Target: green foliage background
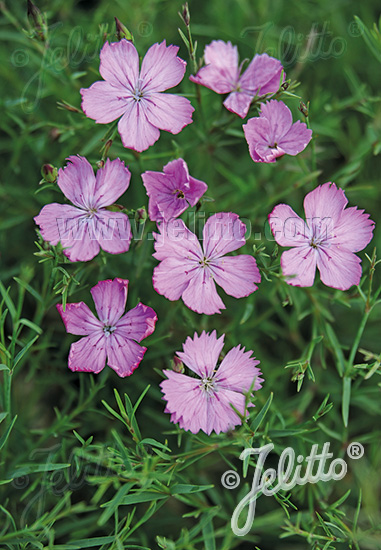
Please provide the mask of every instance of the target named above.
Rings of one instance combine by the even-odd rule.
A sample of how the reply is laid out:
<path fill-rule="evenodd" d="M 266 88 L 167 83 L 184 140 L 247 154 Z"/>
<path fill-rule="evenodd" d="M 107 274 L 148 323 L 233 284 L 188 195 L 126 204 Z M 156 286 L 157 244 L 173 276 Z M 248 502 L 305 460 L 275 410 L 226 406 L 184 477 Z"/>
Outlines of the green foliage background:
<path fill-rule="evenodd" d="M 379 16 L 377 2 L 331 1 L 190 1 L 191 29 L 198 44 L 197 59 L 212 39 L 230 40 L 239 47 L 241 59 L 266 51 L 282 60 L 288 78 L 302 82 L 295 92 L 309 106 L 309 121 L 314 133 L 313 143 L 298 157 L 283 158 L 274 165 L 255 165 L 249 157 L 240 119 L 222 108 L 222 97 L 202 88 L 200 109 L 193 84 L 186 77 L 177 90 L 190 98 L 196 110 L 193 123 L 176 136 L 163 132 L 155 145 L 139 156 L 123 148 L 117 136 L 108 154 L 125 160 L 132 173 L 131 185 L 119 202 L 132 211 L 148 203 L 140 176 L 144 170 L 160 170 L 171 158 L 184 157 L 193 176 L 207 182 L 210 201 L 202 203 L 204 212 L 232 211 L 252 225 L 252 234 L 242 252 L 255 254 L 264 278 L 257 293 L 239 301 L 223 295 L 227 308 L 221 315 L 201 316 L 156 294 L 152 288 L 153 246 L 148 236 L 155 224 L 147 224 L 143 241 L 135 241 L 129 253 L 114 257 L 105 253 L 86 264 L 64 262 L 63 255 L 38 241 L 33 218 L 48 202 L 64 202 L 55 185 L 39 185 L 41 165 L 48 162 L 60 168 L 70 154 L 84 155 L 96 166 L 107 128 L 86 118 L 80 111 L 80 89 L 99 79 L 99 51 L 104 39 L 115 40 L 113 16 L 117 16 L 131 30 L 141 56 L 152 43 L 163 40 L 180 45 L 180 56 L 188 61 L 188 53 L 178 33 L 180 3 L 159 0 L 82 2 L 54 0 L 38 5 L 47 17 L 49 46 L 37 39 L 26 16 L 26 2 L 1 2 L 0 37 L 1 166 L 0 175 L 0 370 L 0 550 L 100 548 L 104 550 L 137 549 L 291 549 L 380 549 L 380 350 L 380 278 L 372 251 L 381 249 L 379 227 L 368 249 L 360 253 L 364 265 L 361 285 L 344 293 L 323 286 L 318 280 L 312 289 L 291 288 L 279 276 L 279 254 L 266 224 L 267 215 L 278 202 L 287 202 L 301 215 L 303 197 L 318 184 L 330 181 L 345 189 L 350 205 L 364 208 L 377 223 L 380 209 L 381 96 L 380 85 L 381 39 L 372 26 Z M 258 393 L 248 423 L 231 433 L 211 436 L 187 434 L 169 422 L 158 385 L 173 356 L 187 336 L 204 329 L 226 334 L 225 351 L 240 343 L 260 358 L 265 384 Z M 135 375 L 123 380 L 107 367 L 99 376 L 70 372 L 67 367 L 68 346 L 77 338 L 67 335 L 54 305 L 62 299 L 91 303 L 89 289 L 100 279 L 119 277 L 130 279 L 128 309 L 140 300 L 156 309 L 159 319 L 155 333 L 144 342 L 149 350 Z M 274 442 L 275 448 L 268 465 L 276 466 L 276 455 L 289 445 L 306 457 L 313 443 L 330 442 L 333 456 L 346 458 L 347 444 L 356 440 L 365 446 L 365 457 L 357 461 L 348 459 L 348 472 L 344 480 L 294 488 L 291 493 L 259 498 L 254 525 L 245 537 L 234 536 L 229 521 L 236 505 L 250 489 L 255 460 L 243 472 L 239 456 L 244 448 Z M 236 469 L 242 477 L 240 486 L 231 492 L 221 486 L 221 476 L 226 469 Z M 295 117 L 304 119 L 298 110 L 299 98 L 284 97 Z M 57 106 L 57 101 L 75 106 L 73 111 Z"/>

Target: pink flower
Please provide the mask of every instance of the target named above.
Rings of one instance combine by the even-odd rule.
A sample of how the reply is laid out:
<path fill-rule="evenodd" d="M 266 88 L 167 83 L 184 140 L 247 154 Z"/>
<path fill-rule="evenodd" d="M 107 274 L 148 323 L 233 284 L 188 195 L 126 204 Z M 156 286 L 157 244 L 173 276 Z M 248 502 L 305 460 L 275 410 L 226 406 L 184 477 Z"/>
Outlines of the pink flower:
<path fill-rule="evenodd" d="M 153 280 L 153 285 L 156 291 L 172 301 L 182 298 L 186 306 L 198 313 L 212 314 L 219 313 L 225 306 L 216 290 L 216 283 L 222 287 L 227 294 L 237 298 L 242 298 L 254 292 L 258 287 L 253 283 L 259 283 L 261 279 L 255 259 L 250 255 L 224 256 L 228 253 L 242 247 L 245 243 L 246 226 L 240 221 L 237 214 L 231 213 L 218 213 L 210 217 L 203 228 L 203 238 L 204 244 L 202 248 L 196 236 L 185 225 L 181 219 L 172 220 L 170 223 L 162 222 L 159 227 L 160 234 L 154 234 L 156 251 L 153 255 L 161 263 L 154 269 Z"/>
<path fill-rule="evenodd" d="M 237 47 L 218 39 L 205 47 L 204 58 L 206 66 L 202 67 L 195 76 L 189 77 L 192 81 L 207 87 L 219 94 L 229 94 L 223 104 L 228 110 L 237 114 L 242 118 L 246 117 L 252 100 L 256 96 L 261 95 L 272 94 L 278 91 L 281 81 L 281 75 L 283 68 L 279 60 L 265 54 L 255 55 L 245 71 L 241 74 L 242 67 L 238 63 L 238 52 Z"/>
<path fill-rule="evenodd" d="M 276 158 L 286 154 L 294 156 L 301 152 L 308 144 L 312 136 L 312 131 L 307 128 L 306 124 L 299 121 L 292 123 L 292 115 L 290 109 L 281 101 L 272 100 L 261 105 L 261 109 L 260 116 L 249 119 L 243 127 L 250 154 L 252 158 L 255 162 L 263 162 L 268 163 L 275 162 Z"/>
<path fill-rule="evenodd" d="M 44 206 L 38 216 L 33 219 L 40 227 L 40 231 L 43 239 L 56 246 L 60 241 L 65 248 L 63 253 L 72 261 L 89 261 L 99 253 L 100 248 L 112 254 L 117 254 L 128 251 L 131 239 L 131 229 L 128 217 L 124 213 L 108 211 L 107 207 L 111 205 L 125 192 L 129 185 L 131 174 L 123 162 L 118 159 L 113 161 L 107 160 L 103 168 L 98 169 L 96 177 L 90 163 L 82 156 L 69 156 L 67 167 L 59 170 L 57 183 L 61 190 L 74 206 L 63 204 L 54 203 Z"/>
<path fill-rule="evenodd" d="M 217 433 L 225 432 L 242 423 L 240 418 L 233 409 L 232 404 L 242 415 L 249 414 L 245 410 L 245 393 L 262 388 L 261 370 L 256 366 L 260 363 L 251 356 L 252 351 L 247 351 L 239 346 L 232 348 L 225 356 L 218 368 L 216 368 L 219 356 L 224 345 L 224 335 L 217 339 L 215 330 L 211 334 L 204 331 L 199 337 L 195 332 L 193 341 L 189 336 L 183 346 L 183 352 L 176 353 L 180 359 L 197 377 L 191 377 L 181 373 L 170 370 L 163 370 L 168 379 L 160 383 L 167 404 L 165 411 L 171 414 L 171 421 L 179 424 L 181 428 L 196 433 L 201 430 L 209 435 L 213 430 Z"/>
<path fill-rule="evenodd" d="M 120 118 L 118 128 L 124 147 L 140 152 L 146 150 L 158 140 L 160 134 L 159 130 L 165 130 L 174 134 L 179 133 L 184 127 L 192 122 L 192 113 L 194 109 L 188 99 L 172 94 L 163 94 L 162 92 L 177 85 L 183 78 L 187 63 L 177 56 L 178 47 L 171 45 L 167 47 L 165 41 L 151 46 L 145 56 L 139 74 L 139 55 L 134 45 L 125 39 L 119 42 L 105 43 L 100 53 L 100 73 L 104 80 L 95 82 L 89 89 L 80 89 L 82 96 L 82 109 L 88 117 L 94 119 L 97 123 L 106 124 Z"/>
<path fill-rule="evenodd" d="M 283 274 L 289 284 L 294 286 L 309 287 L 313 285 L 317 265 L 320 272 L 321 280 L 325 285 L 342 290 L 347 290 L 353 285 L 358 285 L 361 277 L 361 260 L 354 253 L 363 249 L 372 240 L 374 223 L 363 210 L 359 210 L 355 207 L 345 208 L 348 202 L 342 189 L 336 187 L 335 183 L 328 182 L 318 187 L 306 195 L 304 202 L 304 206 L 306 218 L 306 223 L 287 205 L 283 204 L 277 205 L 269 216 L 270 227 L 277 243 L 282 246 L 295 247 L 282 253 L 281 264 Z"/>
<path fill-rule="evenodd" d="M 189 174 L 187 165 L 183 159 L 178 159 L 168 163 L 163 169 L 163 172 L 158 172 L 148 171 L 142 174 L 143 182 L 149 197 L 149 204 L 148 208 L 149 216 L 152 221 L 161 222 L 163 219 L 167 221 L 180 215 L 190 206 L 195 206 L 201 197 L 207 191 L 207 185 L 203 182 L 192 177 Z"/>
<path fill-rule="evenodd" d="M 133 309 L 123 315 L 127 298 L 128 280 L 117 279 L 100 281 L 91 290 L 99 320 L 95 316 L 84 302 L 66 304 L 65 312 L 62 305 L 58 303 L 57 308 L 62 318 L 68 333 L 85 336 L 71 345 L 68 362 L 69 368 L 73 371 L 100 373 L 107 363 L 121 377 L 129 376 L 139 365 L 147 349 L 137 344 L 154 332 L 157 316 L 153 309 L 140 303 Z"/>

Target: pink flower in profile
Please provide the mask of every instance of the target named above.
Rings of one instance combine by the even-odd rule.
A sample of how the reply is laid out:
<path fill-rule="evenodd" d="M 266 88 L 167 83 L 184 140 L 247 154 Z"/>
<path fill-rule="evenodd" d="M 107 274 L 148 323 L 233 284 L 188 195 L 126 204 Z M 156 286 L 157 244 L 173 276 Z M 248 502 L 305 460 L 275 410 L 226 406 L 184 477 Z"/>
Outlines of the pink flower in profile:
<path fill-rule="evenodd" d="M 228 42 L 226 43 L 221 40 L 217 40 L 206 46 L 204 53 L 205 66 L 201 68 L 195 76 L 191 76 L 190 80 L 211 89 L 219 94 L 229 94 L 223 104 L 227 109 L 244 119 L 247 114 L 254 96 L 272 94 L 278 91 L 281 81 L 281 76 L 283 68 L 279 60 L 265 54 L 255 55 L 245 71 L 241 75 L 242 63 L 239 67 L 237 47 Z"/>
<path fill-rule="evenodd" d="M 176 353 L 180 359 L 198 377 L 193 377 L 171 370 L 163 370 L 168 379 L 160 383 L 164 395 L 163 399 L 167 401 L 165 412 L 171 413 L 171 421 L 179 424 L 180 428 L 190 431 L 195 434 L 201 430 L 209 435 L 213 430 L 217 433 L 225 432 L 242 423 L 241 419 L 233 409 L 231 405 L 243 416 L 249 414 L 245 408 L 246 394 L 250 391 L 261 389 L 262 385 L 261 370 L 256 366 L 260 363 L 252 356 L 252 351 L 246 351 L 238 345 L 230 350 L 217 368 L 218 359 L 224 344 L 224 334 L 217 340 L 216 331 L 206 334 L 204 330 L 199 337 L 195 332 L 193 340 L 189 336 L 183 346 L 183 352 Z M 248 402 L 247 407 L 254 406 Z"/>
<path fill-rule="evenodd" d="M 171 45 L 167 47 L 165 41 L 151 46 L 145 56 L 139 73 L 139 55 L 134 45 L 124 38 L 119 42 L 105 43 L 100 53 L 100 73 L 104 80 L 95 82 L 90 88 L 80 90 L 82 97 L 82 108 L 86 115 L 98 123 L 106 124 L 119 119 L 118 128 L 124 147 L 140 152 L 146 150 L 158 140 L 161 129 L 177 135 L 186 125 L 191 123 L 194 109 L 188 99 L 172 94 L 161 93 L 175 86 L 183 79 L 187 63 L 177 56 L 178 47 Z"/>
<path fill-rule="evenodd" d="M 294 286 L 309 287 L 313 285 L 317 265 L 322 282 L 329 287 L 347 291 L 352 285 L 358 285 L 361 277 L 361 259 L 354 253 L 363 249 L 370 241 L 373 235 L 374 223 L 363 210 L 359 210 L 355 207 L 345 208 L 348 202 L 343 190 L 336 187 L 335 183 L 328 182 L 318 187 L 306 195 L 304 202 L 306 221 L 304 222 L 288 205 L 280 204 L 275 207 L 269 216 L 270 227 L 277 243 L 282 246 L 294 247 L 282 253 L 281 260 L 282 273 L 286 278 L 287 283 Z"/>
<path fill-rule="evenodd" d="M 128 251 L 132 234 L 129 220 L 126 214 L 107 210 L 128 188 L 131 175 L 124 163 L 118 159 L 111 161 L 108 158 L 103 168 L 98 169 L 96 176 L 89 162 L 82 156 L 69 156 L 67 167 L 59 170 L 57 183 L 61 190 L 74 206 L 63 204 L 54 203 L 44 206 L 38 216 L 33 219 L 40 227 L 40 232 L 44 240 L 48 241 L 53 245 L 57 245 L 60 241 L 64 248 L 64 254 L 72 261 L 89 261 L 99 253 L 100 248 L 112 254 L 117 254 Z"/>
<path fill-rule="evenodd" d="M 172 220 L 170 223 L 162 222 L 159 227 L 160 234 L 154 233 L 156 251 L 153 255 L 161 263 L 154 269 L 153 278 L 153 285 L 156 291 L 172 301 L 182 298 L 186 306 L 198 313 L 204 313 L 209 315 L 220 312 L 225 306 L 216 290 L 216 284 L 220 285 L 227 294 L 236 298 L 242 298 L 254 292 L 258 288 L 255 283 L 259 283 L 261 279 L 255 259 L 251 255 L 225 256 L 230 252 L 241 248 L 245 243 L 246 226 L 240 221 L 238 215 L 233 213 L 218 213 L 210 217 L 203 228 L 203 249 L 196 236 L 185 225 L 181 219 Z"/>
<path fill-rule="evenodd" d="M 58 304 L 57 308 L 62 318 L 68 333 L 85 336 L 71 345 L 68 362 L 69 368 L 73 371 L 100 373 L 107 363 L 121 377 L 129 376 L 139 365 L 147 349 L 137 344 L 154 332 L 157 316 L 153 309 L 140 303 L 134 308 L 123 315 L 127 298 L 128 280 L 117 279 L 100 281 L 91 290 L 99 320 L 84 302 L 76 303 L 67 303 L 64 312 L 62 304 Z"/>
<path fill-rule="evenodd" d="M 163 172 L 158 172 L 148 171 L 142 174 L 143 182 L 149 197 L 148 213 L 151 220 L 156 222 L 167 221 L 180 215 L 190 206 L 195 206 L 207 189 L 207 185 L 203 182 L 194 178 L 189 175 L 187 164 L 183 159 L 177 159 L 170 162 L 163 167 Z"/>
<path fill-rule="evenodd" d="M 298 121 L 293 124 L 291 110 L 281 101 L 272 100 L 261 105 L 260 116 L 249 119 L 243 127 L 250 154 L 255 162 L 273 163 L 277 158 L 286 154 L 294 156 L 303 151 L 311 139 L 312 135 L 312 131 L 307 128 L 306 124 Z"/>

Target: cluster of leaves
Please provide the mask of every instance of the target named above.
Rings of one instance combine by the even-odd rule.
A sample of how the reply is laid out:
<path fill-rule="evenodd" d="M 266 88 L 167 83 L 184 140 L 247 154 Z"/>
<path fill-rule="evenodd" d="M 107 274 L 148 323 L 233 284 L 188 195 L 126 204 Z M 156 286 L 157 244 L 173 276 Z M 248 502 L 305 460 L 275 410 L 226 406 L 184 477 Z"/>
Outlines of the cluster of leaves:
<path fill-rule="evenodd" d="M 274 166 L 254 165 L 247 153 L 240 120 L 221 106 L 221 97 L 205 89 L 197 91 L 185 78 L 180 90 L 197 106 L 193 123 L 177 136 L 163 133 L 157 145 L 139 156 L 123 148 L 112 125 L 108 130 L 87 119 L 80 110 L 79 90 L 97 79 L 100 47 L 105 39 L 116 40 L 112 15 L 127 23 L 141 55 L 155 41 L 180 44 L 177 9 L 165 2 L 149 0 L 111 3 L 101 0 L 96 3 L 53 0 L 36 21 L 23 4 L 1 5 L 2 48 L 0 68 L 1 127 L 0 244 L 1 255 L 0 316 L 0 547 L 14 550 L 98 548 L 105 550 L 166 548 L 180 550 L 251 548 L 376 549 L 380 547 L 379 476 L 380 352 L 379 347 L 380 279 L 375 248 L 381 250 L 379 230 L 364 258 L 362 285 L 344 293 L 317 284 L 311 289 L 290 288 L 279 275 L 279 254 L 266 223 L 267 213 L 279 202 L 289 203 L 300 213 L 302 197 L 318 183 L 332 180 L 345 189 L 350 202 L 366 209 L 377 222 L 380 205 L 381 100 L 378 81 L 380 52 L 379 28 L 373 22 L 374 1 L 358 5 L 350 1 L 333 19 L 331 2 L 258 4 L 254 14 L 251 1 L 229 2 L 223 10 L 218 0 L 192 3 L 191 29 L 182 26 L 184 45 L 180 51 L 193 73 L 204 45 L 217 37 L 238 44 L 242 58 L 265 51 L 280 58 L 290 79 L 304 83 L 294 90 L 309 107 L 309 120 L 314 133 L 313 145 L 297 158 L 283 158 Z M 191 174 L 209 184 L 208 199 L 190 218 L 196 230 L 204 223 L 204 211 L 235 211 L 252 226 L 245 253 L 254 253 L 263 276 L 260 292 L 239 301 L 223 296 L 228 309 L 219 316 L 201 317 L 184 307 L 181 302 L 170 303 L 154 292 L 151 282 L 153 266 L 152 225 L 136 215 L 138 238 L 127 254 L 115 257 L 103 253 L 87 264 L 70 264 L 59 249 L 40 241 L 32 221 L 42 205 L 63 199 L 44 171 L 43 185 L 37 185 L 42 164 L 63 165 L 65 157 L 75 152 L 88 157 L 94 165 L 107 156 L 123 158 L 133 174 L 130 188 L 121 201 L 132 215 L 148 202 L 139 174 L 146 170 L 160 170 L 166 162 L 181 155 L 187 161 Z M 241 343 L 260 359 L 265 381 L 246 424 L 226 435 L 188 434 L 168 422 L 158 385 L 171 357 L 188 335 L 206 329 L 226 333 L 227 349 Z M 156 332 L 144 343 L 149 348 L 143 363 L 132 377 L 121 381 L 109 368 L 96 377 L 69 372 L 66 357 L 72 338 L 66 334 L 54 306 L 59 302 L 87 300 L 89 288 L 99 279 L 120 276 L 130 279 L 131 304 L 141 300 L 159 312 Z M 333 455 L 348 460 L 348 474 L 343 480 L 293 488 L 292 493 L 259 498 L 253 529 L 242 539 L 235 536 L 229 524 L 235 506 L 249 491 L 256 459 L 244 463 L 238 458 L 244 448 L 275 443 L 267 466 L 275 466 L 284 447 L 292 446 L 297 454 L 308 455 L 312 444 L 330 442 Z M 229 491 L 221 485 L 221 475 L 230 468 L 242 475 L 239 488 Z M 365 456 L 357 461 L 346 458 L 346 450 L 352 440 L 364 444 Z M 300 99 L 288 97 L 296 118 Z M 346 46 L 336 58 L 332 42 Z"/>

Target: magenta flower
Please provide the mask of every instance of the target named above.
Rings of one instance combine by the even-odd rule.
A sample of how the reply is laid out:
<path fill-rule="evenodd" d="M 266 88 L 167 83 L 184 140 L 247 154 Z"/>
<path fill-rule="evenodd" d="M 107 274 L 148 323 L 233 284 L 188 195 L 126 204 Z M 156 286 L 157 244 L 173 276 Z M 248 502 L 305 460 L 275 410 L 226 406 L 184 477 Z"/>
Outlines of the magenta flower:
<path fill-rule="evenodd" d="M 105 43 L 100 53 L 100 73 L 104 80 L 95 82 L 90 88 L 80 90 L 82 97 L 82 108 L 86 115 L 98 123 L 106 124 L 119 119 L 118 128 L 124 147 L 140 152 L 146 150 L 158 140 L 161 129 L 175 134 L 179 133 L 184 127 L 192 122 L 192 113 L 194 109 L 188 99 L 172 94 L 163 94 L 162 92 L 177 85 L 183 78 L 187 63 L 177 56 L 178 47 L 171 45 L 167 47 L 165 41 L 151 46 L 145 56 L 139 74 L 139 55 L 134 45 L 125 39 L 119 42 Z"/>
<path fill-rule="evenodd" d="M 293 124 L 291 110 L 281 101 L 272 100 L 261 105 L 261 109 L 260 116 L 249 119 L 243 127 L 250 154 L 252 158 L 255 162 L 261 162 L 270 163 L 275 162 L 276 158 L 286 154 L 294 156 L 303 151 L 311 139 L 312 135 L 312 131 L 308 129 L 305 123 L 298 121 Z"/>
<path fill-rule="evenodd" d="M 132 234 L 129 220 L 126 214 L 107 210 L 128 188 L 131 175 L 124 163 L 118 159 L 111 161 L 108 158 L 103 168 L 98 169 L 96 177 L 90 163 L 82 156 L 69 156 L 67 167 L 59 170 L 57 183 L 61 190 L 74 206 L 63 204 L 54 203 L 44 206 L 38 216 L 33 219 L 40 227 L 40 232 L 44 240 L 48 241 L 53 245 L 57 245 L 60 241 L 64 249 L 64 254 L 72 261 L 89 261 L 99 253 L 100 248 L 112 254 L 117 254 L 128 251 Z"/>
<path fill-rule="evenodd" d="M 143 182 L 149 197 L 148 213 L 151 220 L 156 222 L 167 221 L 180 215 L 190 206 L 195 206 L 201 197 L 207 191 L 207 185 L 203 182 L 194 178 L 189 175 L 187 164 L 183 159 L 178 159 L 170 162 L 163 167 L 163 172 L 158 172 L 148 171 L 142 174 Z"/>
<path fill-rule="evenodd" d="M 224 342 L 224 335 L 217 339 L 215 330 L 211 334 L 203 332 L 199 337 L 195 332 L 193 341 L 189 336 L 183 346 L 183 352 L 176 353 L 180 359 L 198 377 L 193 377 L 170 370 L 163 370 L 168 379 L 160 383 L 164 395 L 163 399 L 167 401 L 165 412 L 171 413 L 171 421 L 179 424 L 180 428 L 196 433 L 201 430 L 209 435 L 213 430 L 217 433 L 225 432 L 242 423 L 240 418 L 233 409 L 232 404 L 242 416 L 249 414 L 245 408 L 245 393 L 262 388 L 261 370 L 256 366 L 260 363 L 251 356 L 252 351 L 247 351 L 239 346 L 232 348 L 225 356 L 218 368 L 217 364 Z M 247 403 L 249 407 L 254 405 Z"/>
<path fill-rule="evenodd" d="M 354 254 L 364 248 L 370 241 L 373 235 L 374 223 L 363 210 L 359 210 L 355 207 L 345 208 L 348 202 L 342 189 L 336 187 L 335 183 L 328 182 L 318 187 L 306 195 L 304 204 L 306 223 L 287 205 L 281 204 L 276 206 L 269 216 L 269 221 L 271 229 L 276 241 L 280 246 L 294 247 L 282 253 L 281 260 L 282 271 L 288 284 L 295 286 L 308 287 L 312 286 L 315 278 L 316 266 L 319 270 L 322 282 L 328 286 L 342 290 L 347 290 L 353 285 L 358 285 L 361 277 L 361 259 Z"/>
<path fill-rule="evenodd" d="M 69 368 L 73 371 L 92 372 L 96 374 L 104 369 L 106 362 L 121 377 L 129 376 L 139 365 L 147 349 L 137 343 L 153 333 L 157 319 L 155 311 L 149 307 L 140 303 L 134 308 L 123 315 L 127 298 L 128 280 L 117 279 L 100 281 L 91 290 L 99 320 L 84 302 L 66 304 L 65 312 L 62 305 L 58 303 L 57 308 L 62 318 L 68 333 L 85 336 L 71 345 L 68 362 Z"/>
<path fill-rule="evenodd" d="M 258 287 L 254 284 L 260 282 L 261 278 L 255 259 L 250 255 L 226 256 L 226 254 L 242 247 L 245 243 L 246 226 L 240 221 L 237 214 L 231 213 L 218 213 L 210 217 L 203 228 L 203 249 L 196 236 L 185 225 L 181 219 L 172 220 L 170 223 L 162 222 L 159 227 L 160 234 L 154 233 L 156 251 L 153 255 L 161 263 L 154 269 L 153 278 L 153 285 L 156 291 L 172 301 L 182 298 L 186 306 L 198 313 L 212 314 L 219 313 L 225 306 L 216 290 L 216 283 L 221 286 L 226 293 L 236 298 L 242 298 L 254 292 Z"/>
<path fill-rule="evenodd" d="M 204 53 L 205 66 L 200 69 L 196 75 L 189 77 L 192 81 L 211 89 L 219 94 L 229 94 L 223 104 L 227 109 L 243 118 L 247 115 L 251 102 L 255 96 L 263 96 L 267 94 L 272 94 L 278 91 L 281 81 L 281 75 L 283 68 L 279 60 L 265 54 L 255 55 L 245 71 L 241 75 L 242 63 L 239 67 L 237 46 L 217 40 L 206 46 Z"/>

